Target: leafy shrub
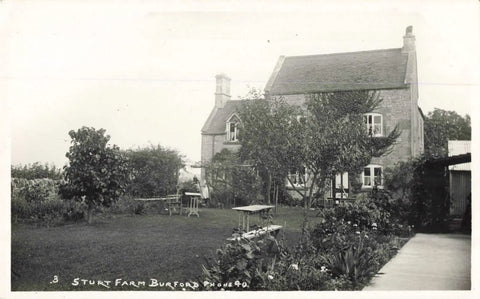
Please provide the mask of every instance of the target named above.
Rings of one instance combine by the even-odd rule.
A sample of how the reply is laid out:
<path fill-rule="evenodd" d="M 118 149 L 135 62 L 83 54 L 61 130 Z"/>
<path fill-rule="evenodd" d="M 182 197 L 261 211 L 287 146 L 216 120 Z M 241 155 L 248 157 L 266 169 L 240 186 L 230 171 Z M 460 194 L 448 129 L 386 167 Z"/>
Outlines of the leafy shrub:
<path fill-rule="evenodd" d="M 85 203 L 71 200 L 64 200 L 63 213 L 63 217 L 64 221 L 69 222 L 76 222 L 84 219 L 85 217 L 85 213 L 88 207 Z"/>
<path fill-rule="evenodd" d="M 282 249 L 276 239 L 270 235 L 266 235 L 266 237 L 258 240 L 252 240 L 242 239 L 228 243 L 221 248 L 217 250 L 214 258 L 206 261 L 206 265 L 202 265 L 202 280 L 222 284 L 232 283 L 236 281 L 244 282 L 248 284 L 248 290 L 256 290 L 265 288 L 265 279 L 269 277 L 267 273 L 275 266 L 275 261 L 278 257 Z M 207 285 L 206 289 L 210 289 Z"/>
<path fill-rule="evenodd" d="M 23 221 L 36 223 L 45 225 L 49 226 L 61 223 L 63 218 L 63 210 L 64 204 L 63 200 L 58 198 L 45 201 L 27 201 L 23 198 L 19 197 L 20 198 L 12 198 L 11 207 L 12 221 L 15 222 Z"/>
<path fill-rule="evenodd" d="M 332 290 L 339 286 L 340 284 L 335 285 L 335 280 L 327 269 L 324 262 L 322 262 L 321 255 L 309 254 L 311 255 L 298 255 L 289 252 L 283 255 L 275 265 L 267 272 L 262 275 L 264 288 L 266 290 L 274 290 L 278 291 L 283 290 Z M 341 288 L 345 287 L 343 284 Z"/>
<path fill-rule="evenodd" d="M 15 222 L 24 221 L 33 222 L 45 225 L 54 225 L 62 222 L 65 204 L 58 194 L 58 190 L 59 182 L 51 179 L 37 179 L 29 180 L 20 178 L 13 178 L 11 182 L 11 209 L 12 221 Z"/>
<path fill-rule="evenodd" d="M 399 215 L 399 218 L 408 220 L 408 224 L 415 225 L 417 229 L 438 230 L 442 230 L 446 228 L 446 221 L 449 212 L 447 203 L 448 191 L 444 188 L 448 186 L 448 176 L 444 175 L 443 168 L 437 166 L 429 160 L 426 160 L 425 156 L 421 156 L 414 159 L 396 164 L 395 167 L 386 170 L 385 185 L 391 192 L 392 197 L 398 202 L 396 211 Z"/>
<path fill-rule="evenodd" d="M 58 196 L 58 192 L 60 181 L 46 178 L 42 179 L 23 179 L 13 178 L 11 183 L 12 197 L 21 197 L 29 202 L 37 201 L 45 201 L 56 198 Z"/>
<path fill-rule="evenodd" d="M 384 190 L 375 189 L 371 192 L 361 194 L 353 203 L 347 203 L 331 208 L 321 210 L 319 216 L 323 218 L 321 224 L 317 227 L 325 233 L 333 231 L 339 231 L 342 227 L 342 222 L 354 224 L 358 227 L 357 230 L 368 230 L 375 226 L 375 229 L 384 234 L 391 234 L 399 236 L 410 236 L 412 232 L 407 220 L 401 218 L 402 213 L 397 213 L 403 203 L 396 200 L 392 199 L 389 192 Z"/>
<path fill-rule="evenodd" d="M 364 247 L 364 236 L 359 236 L 354 244 L 350 244 L 347 248 L 326 257 L 326 263 L 331 272 L 334 277 L 346 276 L 354 285 L 374 275 L 376 269 L 374 263 L 372 263 L 375 256 L 375 251 L 368 247 Z"/>
<path fill-rule="evenodd" d="M 145 212 L 146 212 L 146 208 L 144 204 L 144 203 L 135 200 L 132 196 L 127 195 L 123 195 L 119 200 L 112 204 L 113 205 L 106 210 L 107 214 L 108 212 L 116 214 L 141 214 Z"/>
<path fill-rule="evenodd" d="M 134 214 L 139 215 L 144 214 L 145 212 L 145 207 L 144 203 L 141 202 L 137 203 L 134 207 Z"/>

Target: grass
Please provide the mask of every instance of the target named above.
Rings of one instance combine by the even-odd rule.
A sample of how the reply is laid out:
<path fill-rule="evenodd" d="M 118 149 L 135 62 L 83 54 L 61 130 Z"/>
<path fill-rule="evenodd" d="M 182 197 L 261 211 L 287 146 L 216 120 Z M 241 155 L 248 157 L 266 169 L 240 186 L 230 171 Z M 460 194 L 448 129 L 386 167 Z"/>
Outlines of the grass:
<path fill-rule="evenodd" d="M 94 290 L 107 290 L 102 286 L 98 286 L 96 281 L 115 281 L 118 277 L 125 281 L 145 281 L 148 286 L 150 279 L 161 281 L 197 281 L 201 274 L 201 266 L 207 257 L 212 257 L 216 249 L 222 246 L 231 234 L 234 227 L 238 226 L 238 213 L 230 209 L 210 209 L 202 208 L 199 218 L 176 215 L 171 216 L 155 214 L 136 216 L 125 215 L 108 217 L 99 217 L 93 225 L 82 223 L 46 228 L 39 228 L 28 225 L 16 224 L 12 226 L 11 260 L 12 264 L 12 291 Z M 304 211 L 300 208 L 286 208 L 280 208 L 273 220 L 274 224 L 287 225 L 283 231 L 287 244 L 292 244 L 300 237 Z M 75 278 L 85 279 L 95 281 L 93 286 L 72 285 Z M 116 290 L 137 289 L 133 286 L 123 287 L 119 286 L 111 288 Z M 58 277 L 58 282 L 52 283 L 54 276 Z M 160 290 L 146 287 L 142 289 Z M 316 218 L 309 217 L 314 223 Z"/>

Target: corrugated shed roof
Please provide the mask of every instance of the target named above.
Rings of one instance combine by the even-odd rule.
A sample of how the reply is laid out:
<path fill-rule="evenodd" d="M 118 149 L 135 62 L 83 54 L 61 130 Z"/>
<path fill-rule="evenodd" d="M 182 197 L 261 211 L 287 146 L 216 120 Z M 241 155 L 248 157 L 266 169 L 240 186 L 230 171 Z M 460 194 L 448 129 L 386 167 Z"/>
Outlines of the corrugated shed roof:
<path fill-rule="evenodd" d="M 449 140 L 448 143 L 448 156 L 454 156 L 469 153 L 471 153 L 471 141 L 469 140 Z M 471 163 L 463 163 L 461 164 L 453 165 L 449 166 L 450 171 L 451 170 L 460 171 L 471 171 Z"/>
<path fill-rule="evenodd" d="M 226 122 L 231 115 L 236 112 L 236 109 L 245 101 L 241 100 L 230 100 L 225 103 L 224 108 L 214 108 L 202 129 L 202 134 L 221 134 L 226 133 Z"/>
<path fill-rule="evenodd" d="M 272 75 L 266 87 L 266 91 L 272 95 L 303 94 L 307 93 L 367 89 L 380 89 L 403 88 L 407 87 L 405 80 L 408 58 L 408 54 L 401 53 L 401 48 L 391 49 L 318 55 L 300 56 L 281 57 Z"/>

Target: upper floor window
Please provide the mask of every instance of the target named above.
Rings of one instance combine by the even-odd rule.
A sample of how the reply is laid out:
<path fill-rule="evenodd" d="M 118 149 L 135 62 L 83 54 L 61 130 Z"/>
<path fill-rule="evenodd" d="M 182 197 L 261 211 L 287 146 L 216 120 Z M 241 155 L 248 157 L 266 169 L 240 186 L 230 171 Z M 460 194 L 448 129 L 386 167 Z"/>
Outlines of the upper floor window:
<path fill-rule="evenodd" d="M 367 113 L 369 114 L 364 114 L 364 122 L 366 126 L 369 135 L 373 136 L 374 137 L 378 137 L 383 136 L 383 118 L 381 114 L 375 113 Z"/>
<path fill-rule="evenodd" d="M 382 187 L 383 185 L 383 173 L 382 166 L 376 165 L 369 165 L 365 167 L 364 168 L 362 175 L 362 187 L 367 188 L 372 188 L 373 186 Z"/>
<path fill-rule="evenodd" d="M 240 122 L 238 117 L 234 114 L 227 120 L 226 125 L 226 141 L 231 142 L 238 142 L 239 130 L 239 126 Z"/>

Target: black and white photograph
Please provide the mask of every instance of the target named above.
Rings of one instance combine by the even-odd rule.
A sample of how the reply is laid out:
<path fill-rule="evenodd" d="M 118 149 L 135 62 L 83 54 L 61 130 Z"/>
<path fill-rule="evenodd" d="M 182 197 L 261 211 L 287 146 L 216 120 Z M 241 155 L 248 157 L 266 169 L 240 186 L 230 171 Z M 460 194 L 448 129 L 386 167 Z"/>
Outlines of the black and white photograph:
<path fill-rule="evenodd" d="M 480 1 L 240 1 L 0 0 L 0 156 L 3 211 L 1 297 L 94 295 L 99 296 L 225 296 L 251 296 L 251 291 L 265 291 L 261 294 L 313 296 L 352 294 L 401 298 L 414 295 L 431 298 L 472 297 L 479 296 L 478 256 L 478 186 L 478 163 L 471 153 L 478 151 L 478 132 Z"/>

